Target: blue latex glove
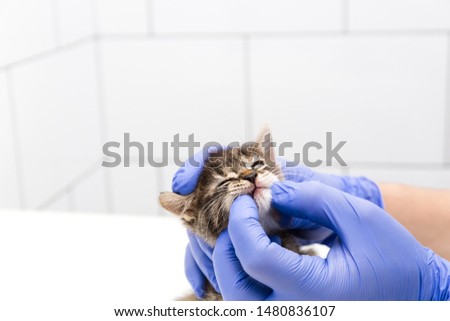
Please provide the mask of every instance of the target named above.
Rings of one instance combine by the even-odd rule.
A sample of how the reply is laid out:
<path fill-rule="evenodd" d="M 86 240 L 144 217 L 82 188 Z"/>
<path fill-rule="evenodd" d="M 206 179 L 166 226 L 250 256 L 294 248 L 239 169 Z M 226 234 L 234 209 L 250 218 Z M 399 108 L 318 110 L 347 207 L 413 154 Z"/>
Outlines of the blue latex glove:
<path fill-rule="evenodd" d="M 249 299 L 254 300 L 450 300 L 450 263 L 423 246 L 400 224 L 387 213 L 370 202 L 316 182 L 297 183 L 286 181 L 272 186 L 273 204 L 283 214 L 308 220 L 332 229 L 338 236 L 326 260 L 316 257 L 299 255 L 280 246 L 269 239 L 259 223 L 256 205 L 251 197 L 242 196 L 233 203 L 230 213 L 228 232 L 222 233 L 217 242 L 212 255 L 215 273 L 224 299 L 231 300 Z"/>
<path fill-rule="evenodd" d="M 299 165 L 292 167 L 287 166 L 285 160 L 279 158 L 278 161 L 281 166 L 285 180 L 297 182 L 316 181 L 321 183 L 338 189 L 342 191 L 363 199 L 367 200 L 377 205 L 382 208 L 384 208 L 381 192 L 377 184 L 365 177 L 361 176 L 357 177 L 347 176 L 342 176 L 317 172 L 307 167 Z"/>
<path fill-rule="evenodd" d="M 285 159 L 278 158 L 278 162 L 282 168 L 285 179 L 298 182 L 309 181 L 318 181 L 354 195 L 371 201 L 381 207 L 383 206 L 381 194 L 377 185 L 373 182 L 363 177 L 344 177 L 316 172 L 304 166 L 287 167 Z M 185 269 L 186 276 L 195 292 L 198 298 L 203 297 L 203 287 L 206 277 L 216 290 L 220 292 L 215 276 L 211 259 L 212 248 L 199 238 L 193 235 L 189 235 L 190 245 L 186 250 Z M 183 195 L 191 194 L 195 189 L 205 161 L 209 154 L 202 151 L 195 154 L 192 158 L 185 162 L 184 166 L 180 167 L 174 176 L 172 184 L 173 192 Z M 311 222 L 289 216 L 284 218 L 283 225 L 288 229 L 306 229 L 311 231 L 310 235 L 304 235 L 310 239 L 312 243 L 322 243 L 328 245 L 334 241 L 335 234 L 328 229 Z"/>

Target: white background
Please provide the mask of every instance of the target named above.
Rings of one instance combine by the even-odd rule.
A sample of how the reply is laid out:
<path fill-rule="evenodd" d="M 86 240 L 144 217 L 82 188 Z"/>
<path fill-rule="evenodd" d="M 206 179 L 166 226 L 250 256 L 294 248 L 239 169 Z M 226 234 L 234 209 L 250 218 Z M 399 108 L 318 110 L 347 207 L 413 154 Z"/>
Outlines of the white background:
<path fill-rule="evenodd" d="M 123 143 L 123 133 L 130 133 L 132 140 L 155 143 L 155 158 L 161 158 L 161 142 L 170 141 L 177 132 L 185 139 L 192 133 L 202 142 L 213 140 L 225 143 L 251 139 L 261 124 L 270 123 L 276 142 L 292 141 L 298 152 L 307 141 L 325 142 L 325 133 L 331 131 L 335 141 L 347 140 L 341 154 L 349 166 L 320 169 L 331 173 L 367 176 L 377 181 L 392 181 L 439 188 L 450 188 L 450 0 L 39 0 L 0 0 L 0 208 L 9 209 L 1 212 L 0 241 L 0 294 L 11 310 L 24 308 L 25 301 L 38 312 L 46 311 L 48 301 L 62 311 L 84 296 L 84 308 L 98 309 L 95 298 L 110 305 L 115 302 L 131 307 L 128 303 L 150 302 L 156 297 L 163 300 L 175 297 L 187 287 L 183 272 L 183 252 L 187 237 L 177 221 L 168 219 L 157 203 L 158 192 L 169 189 L 175 166 L 165 168 L 137 167 L 135 153 L 132 167 L 101 168 L 103 143 L 113 140 Z M 316 152 L 313 157 L 324 157 L 323 152 Z"/>

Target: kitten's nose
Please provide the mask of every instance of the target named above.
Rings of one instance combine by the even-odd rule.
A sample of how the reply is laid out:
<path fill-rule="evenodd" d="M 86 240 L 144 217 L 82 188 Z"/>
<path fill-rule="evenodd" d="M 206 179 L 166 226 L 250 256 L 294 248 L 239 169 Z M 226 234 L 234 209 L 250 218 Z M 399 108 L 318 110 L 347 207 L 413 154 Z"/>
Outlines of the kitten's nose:
<path fill-rule="evenodd" d="M 255 184 L 255 180 L 257 176 L 257 172 L 253 170 L 248 170 L 247 172 L 243 173 L 242 178 L 242 179 L 247 180 L 254 184 Z"/>

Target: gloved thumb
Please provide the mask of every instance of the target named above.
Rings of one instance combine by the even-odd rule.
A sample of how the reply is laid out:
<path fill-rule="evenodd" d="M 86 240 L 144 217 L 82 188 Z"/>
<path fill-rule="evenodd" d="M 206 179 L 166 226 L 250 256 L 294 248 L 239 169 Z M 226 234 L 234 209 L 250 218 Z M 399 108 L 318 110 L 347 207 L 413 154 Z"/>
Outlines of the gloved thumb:
<path fill-rule="evenodd" d="M 241 196 L 235 200 L 230 210 L 230 216 L 228 229 L 229 235 L 237 257 L 245 272 L 261 283 L 266 285 L 275 290 L 282 289 L 284 294 L 291 294 L 298 293 L 299 289 L 306 289 L 305 293 L 311 290 L 311 283 L 316 283 L 316 278 L 321 279 L 323 278 L 324 267 L 325 261 L 318 257 L 299 255 L 282 247 L 275 242 L 272 242 L 263 229 L 258 220 L 258 213 L 256 205 L 253 199 L 248 196 Z M 283 298 L 277 297 L 277 301 Z M 316 286 L 318 290 L 321 287 Z"/>
<path fill-rule="evenodd" d="M 224 300 L 263 300 L 271 293 L 271 289 L 260 283 L 249 276 L 244 270 L 236 255 L 227 230 L 224 230 L 217 240 L 213 254 L 213 259 L 217 280 L 220 286 L 221 293 Z"/>
<path fill-rule="evenodd" d="M 298 183 L 290 181 L 283 181 L 285 182 L 275 183 L 272 187 L 272 205 L 279 211 L 284 214 L 308 220 L 328 228 L 336 232 L 344 242 L 351 238 L 355 238 L 364 237 L 357 231 L 362 231 L 364 226 L 369 223 L 365 216 L 368 211 L 361 211 L 361 208 L 372 207 L 377 207 L 374 204 L 318 182 L 306 182 Z"/>

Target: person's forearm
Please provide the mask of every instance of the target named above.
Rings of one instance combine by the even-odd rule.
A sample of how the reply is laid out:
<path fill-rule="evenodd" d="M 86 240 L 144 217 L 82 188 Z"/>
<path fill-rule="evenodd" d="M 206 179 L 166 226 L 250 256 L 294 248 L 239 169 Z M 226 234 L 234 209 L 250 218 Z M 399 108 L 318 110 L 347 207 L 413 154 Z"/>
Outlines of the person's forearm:
<path fill-rule="evenodd" d="M 389 213 L 402 224 L 425 246 L 429 247 L 438 254 L 448 260 L 450 259 L 450 190 L 427 189 L 398 184 L 382 183 L 379 186 L 381 190 L 385 206 L 385 210 Z"/>

